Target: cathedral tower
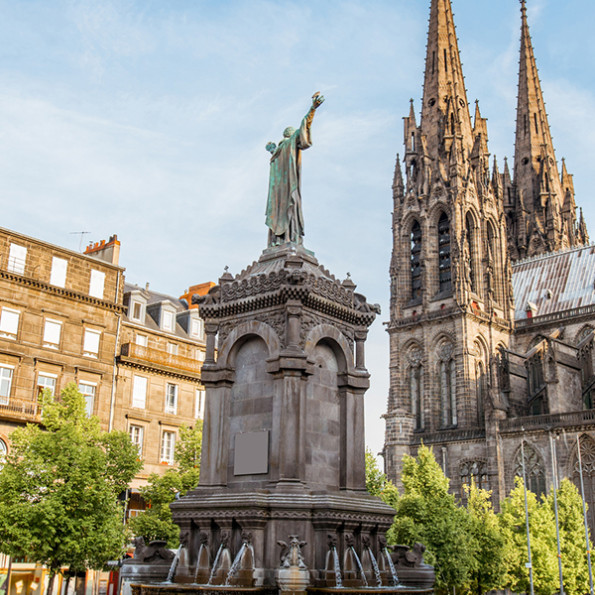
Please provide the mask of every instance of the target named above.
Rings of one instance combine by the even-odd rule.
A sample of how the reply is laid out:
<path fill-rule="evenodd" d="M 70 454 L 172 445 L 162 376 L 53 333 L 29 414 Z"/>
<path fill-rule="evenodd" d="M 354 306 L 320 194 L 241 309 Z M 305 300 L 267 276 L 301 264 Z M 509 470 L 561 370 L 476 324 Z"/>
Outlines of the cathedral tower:
<path fill-rule="evenodd" d="M 505 215 L 503 182 L 507 180 L 507 167 L 501 175 L 495 162 L 491 168 L 486 123 L 476 103 L 473 122 L 468 103 L 450 0 L 431 0 L 421 120 L 417 125 L 413 101 L 404 123 L 404 177 L 397 157 L 393 186 L 393 247 L 390 271 L 391 283 L 390 334 L 390 388 L 386 418 L 385 469 L 392 480 L 400 473 L 402 454 L 415 452 L 421 441 L 432 445 L 448 476 L 460 472 L 460 464 L 479 464 L 487 482 L 499 474 L 485 462 L 496 459 L 487 451 L 495 447 L 486 431 L 486 419 L 498 415 L 500 405 L 491 368 L 499 346 L 507 346 L 512 329 L 513 310 Z M 466 444 L 471 437 L 480 441 L 472 462 L 467 460 Z"/>
<path fill-rule="evenodd" d="M 577 221 L 572 178 L 563 162 L 561 176 L 558 170 L 549 124 L 528 25 L 525 1 L 521 1 L 522 18 L 516 129 L 513 190 L 510 203 L 505 206 L 509 232 L 509 247 L 512 260 L 516 260 L 587 243 L 588 237 L 583 220 Z"/>

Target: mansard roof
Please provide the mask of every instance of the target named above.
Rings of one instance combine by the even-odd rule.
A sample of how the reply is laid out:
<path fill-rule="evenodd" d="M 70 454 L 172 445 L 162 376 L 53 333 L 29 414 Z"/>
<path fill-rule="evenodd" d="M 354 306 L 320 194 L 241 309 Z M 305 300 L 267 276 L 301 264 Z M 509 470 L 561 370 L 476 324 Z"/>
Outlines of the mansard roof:
<path fill-rule="evenodd" d="M 581 313 L 569 311 L 595 305 L 595 244 L 578 248 L 566 249 L 555 253 L 543 255 L 513 264 L 512 279 L 516 310 L 514 319 L 518 321 L 528 318 L 527 310 L 533 310 L 532 317 L 538 317 L 560 313 L 570 315 Z"/>

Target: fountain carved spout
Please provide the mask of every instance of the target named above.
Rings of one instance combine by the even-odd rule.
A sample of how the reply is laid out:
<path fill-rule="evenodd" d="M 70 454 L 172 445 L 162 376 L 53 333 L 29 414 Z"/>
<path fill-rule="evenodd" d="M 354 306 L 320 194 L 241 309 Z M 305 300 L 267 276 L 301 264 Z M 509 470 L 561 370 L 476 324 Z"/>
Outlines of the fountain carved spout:
<path fill-rule="evenodd" d="M 221 541 L 215 557 L 212 569 L 207 584 L 210 585 L 220 585 L 224 584 L 228 575 L 231 565 L 231 554 L 228 547 L 229 535 L 228 531 L 221 531 Z"/>
<path fill-rule="evenodd" d="M 324 581 L 327 587 L 331 587 L 342 588 L 343 586 L 342 575 L 337 547 L 337 538 L 335 534 L 329 533 L 327 536 L 327 542 L 329 549 L 326 556 Z"/>
<path fill-rule="evenodd" d="M 195 577 L 195 582 L 199 584 L 207 584 L 209 580 L 211 572 L 210 555 L 208 544 L 208 536 L 206 532 L 202 531 L 199 534 L 199 548 L 197 556 L 196 572 Z"/>
<path fill-rule="evenodd" d="M 371 547 L 371 542 L 369 536 L 362 536 L 362 547 L 363 545 L 361 560 L 361 565 L 363 569 L 364 575 L 367 581 L 368 585 L 375 585 L 379 587 L 383 585 L 383 582 L 378 564 Z"/>
<path fill-rule="evenodd" d="M 362 586 L 367 587 L 368 583 L 359 557 L 355 549 L 355 539 L 352 533 L 345 533 L 345 550 L 343 558 L 343 582 L 346 587 L 358 587 Z"/>
<path fill-rule="evenodd" d="M 254 573 L 255 569 L 254 558 L 254 550 L 252 544 L 252 533 L 243 531 L 242 534 L 242 544 L 229 570 L 225 582 L 225 586 L 233 585 L 245 587 L 250 587 L 254 586 Z"/>

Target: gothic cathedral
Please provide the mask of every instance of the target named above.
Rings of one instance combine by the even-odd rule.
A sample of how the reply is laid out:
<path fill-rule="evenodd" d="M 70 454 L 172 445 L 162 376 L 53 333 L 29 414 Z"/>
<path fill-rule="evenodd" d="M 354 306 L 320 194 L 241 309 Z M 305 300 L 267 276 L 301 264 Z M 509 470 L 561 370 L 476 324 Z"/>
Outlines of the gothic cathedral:
<path fill-rule="evenodd" d="M 417 124 L 413 101 L 404 123 L 404 156 L 397 159 L 393 183 L 393 248 L 390 269 L 390 378 L 384 454 L 387 476 L 398 481 L 403 454 L 414 454 L 421 443 L 432 446 L 457 496 L 464 499 L 463 486 L 472 480 L 493 491 L 495 503 L 508 493 L 518 472 L 520 446 L 524 443 L 530 486 L 539 493 L 550 489 L 555 458 L 559 459 L 558 476 L 576 477 L 577 442 L 592 467 L 588 495 L 595 515 L 595 382 L 592 345 L 595 322 L 595 249 L 590 245 L 582 212 L 577 219 L 572 178 L 563 162 L 559 172 L 528 27 L 525 1 L 521 2 L 521 42 L 514 168 L 512 177 L 506 160 L 501 168 L 490 158 L 486 123 L 476 102 L 473 120 L 466 92 L 450 0 L 431 0 L 421 119 Z"/>

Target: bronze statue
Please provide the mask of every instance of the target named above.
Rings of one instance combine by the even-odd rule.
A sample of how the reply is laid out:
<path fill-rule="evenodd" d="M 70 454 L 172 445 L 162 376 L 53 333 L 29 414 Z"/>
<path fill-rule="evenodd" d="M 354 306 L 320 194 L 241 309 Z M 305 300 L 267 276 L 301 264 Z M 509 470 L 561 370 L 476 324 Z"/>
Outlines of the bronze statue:
<path fill-rule="evenodd" d="M 272 141 L 266 145 L 266 149 L 271 153 L 269 187 L 266 215 L 266 224 L 269 228 L 268 246 L 272 247 L 289 242 L 301 245 L 304 232 L 304 223 L 301 202 L 300 178 L 301 174 L 301 151 L 310 147 L 312 143 L 310 130 L 315 111 L 324 102 L 324 97 L 318 92 L 312 96 L 312 105 L 304 118 L 298 130 L 291 127 L 286 128 L 283 133 L 283 138 L 277 146 Z"/>

